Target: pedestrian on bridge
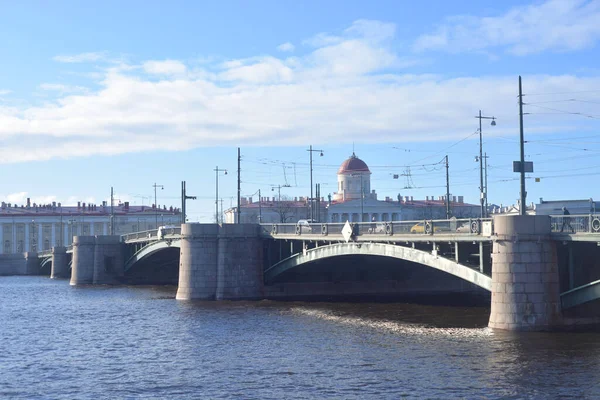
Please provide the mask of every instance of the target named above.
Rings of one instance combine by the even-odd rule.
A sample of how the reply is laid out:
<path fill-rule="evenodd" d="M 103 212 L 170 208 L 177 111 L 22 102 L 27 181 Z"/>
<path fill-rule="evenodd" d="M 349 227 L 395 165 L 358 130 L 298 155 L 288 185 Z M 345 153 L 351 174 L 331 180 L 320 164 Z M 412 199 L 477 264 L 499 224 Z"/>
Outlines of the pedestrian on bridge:
<path fill-rule="evenodd" d="M 560 232 L 563 232 L 564 228 L 568 227 L 572 233 L 574 233 L 574 229 L 571 224 L 571 218 L 569 217 L 570 213 L 567 209 L 566 207 L 562 207 L 563 212 L 563 216 L 561 229 Z"/>

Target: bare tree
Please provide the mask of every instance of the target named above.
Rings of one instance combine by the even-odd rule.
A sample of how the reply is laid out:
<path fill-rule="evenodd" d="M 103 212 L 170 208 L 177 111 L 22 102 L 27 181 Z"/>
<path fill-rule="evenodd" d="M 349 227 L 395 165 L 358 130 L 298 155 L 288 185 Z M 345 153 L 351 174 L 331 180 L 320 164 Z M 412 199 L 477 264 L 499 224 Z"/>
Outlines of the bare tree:
<path fill-rule="evenodd" d="M 275 208 L 278 215 L 281 223 L 292 222 L 293 218 L 296 213 L 295 203 L 290 196 L 282 195 L 275 204 Z"/>

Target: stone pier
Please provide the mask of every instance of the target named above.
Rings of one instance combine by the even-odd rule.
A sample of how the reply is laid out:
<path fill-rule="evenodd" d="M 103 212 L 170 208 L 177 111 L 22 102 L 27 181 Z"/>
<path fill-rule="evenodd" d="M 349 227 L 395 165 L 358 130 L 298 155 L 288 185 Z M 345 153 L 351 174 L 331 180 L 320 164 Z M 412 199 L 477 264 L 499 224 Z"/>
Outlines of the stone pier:
<path fill-rule="evenodd" d="M 493 245 L 491 313 L 488 326 L 492 328 L 513 331 L 535 331 L 552 330 L 562 325 L 558 266 L 555 243 L 550 240 L 550 217 L 542 215 L 536 216 L 504 215 L 494 217 L 494 229 L 496 236 Z"/>
<path fill-rule="evenodd" d="M 123 276 L 124 262 L 123 247 L 119 236 L 75 236 L 73 240 L 73 257 L 71 278 L 70 285 L 97 284 L 111 284 L 118 283 L 119 278 Z"/>
<path fill-rule="evenodd" d="M 259 236 L 259 224 L 226 224 L 222 226 L 215 224 L 182 224 L 182 235 L 179 276 L 179 284 L 176 298 L 180 300 L 203 299 L 231 300 L 236 299 L 262 299 L 263 291 L 262 262 L 263 246 Z"/>
<path fill-rule="evenodd" d="M 51 279 L 69 278 L 68 256 L 66 252 L 66 248 L 61 246 L 57 246 L 52 248 L 52 255 L 51 264 L 52 262 L 51 271 Z"/>
<path fill-rule="evenodd" d="M 40 272 L 40 265 L 38 256 L 37 252 L 26 252 L 25 255 L 25 275 L 38 275 Z"/>
<path fill-rule="evenodd" d="M 75 236 L 73 239 L 73 251 L 72 268 L 70 284 L 72 285 L 93 284 L 94 264 L 95 236 Z"/>
<path fill-rule="evenodd" d="M 118 235 L 111 235 L 107 236 L 96 236 L 94 256 L 94 263 L 93 284 L 114 284 L 119 283 L 119 278 L 123 277 L 124 273 L 124 257 L 123 246 Z"/>

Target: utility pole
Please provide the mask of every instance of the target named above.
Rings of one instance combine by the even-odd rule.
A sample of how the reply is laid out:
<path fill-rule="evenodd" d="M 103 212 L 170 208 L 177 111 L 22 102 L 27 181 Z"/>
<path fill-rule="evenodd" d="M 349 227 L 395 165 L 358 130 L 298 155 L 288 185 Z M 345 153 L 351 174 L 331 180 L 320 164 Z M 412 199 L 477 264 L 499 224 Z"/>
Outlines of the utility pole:
<path fill-rule="evenodd" d="M 259 188 L 258 192 L 259 196 L 259 223 L 262 223 L 262 204 L 261 191 Z"/>
<path fill-rule="evenodd" d="M 488 188 L 487 177 L 488 175 L 487 171 L 488 167 L 488 163 L 487 159 L 488 159 L 487 153 L 484 154 L 485 164 L 485 171 L 484 169 L 485 180 L 484 184 L 485 190 L 485 204 L 486 216 L 489 211 L 488 204 Z"/>
<path fill-rule="evenodd" d="M 449 178 L 449 170 L 448 155 L 445 156 L 446 177 L 446 219 L 450 219 L 451 214 L 450 205 L 450 199 Z"/>
<path fill-rule="evenodd" d="M 186 215 L 187 211 L 186 202 L 187 199 L 196 200 L 196 196 L 187 196 L 186 189 L 186 181 L 182 181 L 182 195 L 181 193 L 182 201 L 182 209 L 181 211 L 182 215 L 182 219 L 181 223 L 184 224 L 186 223 Z"/>
<path fill-rule="evenodd" d="M 111 216 L 110 217 L 110 234 L 113 235 L 114 235 L 114 209 L 113 205 L 114 201 L 114 196 L 113 187 L 111 187 L 111 197 L 110 212 Z"/>
<path fill-rule="evenodd" d="M 479 115 L 474 118 L 479 118 L 479 158 L 478 158 L 480 166 L 480 196 L 481 214 L 481 218 L 487 217 L 484 206 L 485 198 L 484 190 L 483 167 L 482 137 L 482 119 L 492 119 L 491 125 L 496 126 L 495 117 L 482 116 L 480 109 L 479 111 Z"/>
<path fill-rule="evenodd" d="M 520 215 L 526 215 L 526 199 L 525 176 L 525 166 L 524 143 L 523 120 L 523 104 L 522 83 L 521 76 L 519 76 L 519 107 L 520 129 L 520 204 Z"/>
<path fill-rule="evenodd" d="M 317 212 L 316 214 L 317 218 L 316 222 L 320 222 L 320 209 L 321 211 L 320 202 L 320 185 L 318 182 L 316 185 L 316 204 Z"/>
<path fill-rule="evenodd" d="M 219 172 L 224 172 L 224 175 L 227 175 L 227 170 L 225 169 L 219 169 L 217 165 L 214 170 L 216 174 L 216 190 L 215 205 L 216 209 L 215 210 L 215 223 L 218 224 L 219 222 L 219 199 L 218 195 L 219 183 Z"/>
<path fill-rule="evenodd" d="M 155 198 L 155 204 L 154 202 L 155 208 L 155 228 L 158 229 L 158 213 L 157 194 L 157 188 L 160 187 L 162 191 L 163 189 L 164 191 L 164 186 L 162 185 L 158 185 L 157 186 L 156 181 L 153 186 L 154 190 Z"/>
<path fill-rule="evenodd" d="M 238 166 L 237 187 L 237 224 L 241 223 L 241 169 L 241 160 L 240 149 L 239 147 L 237 148 L 238 154 Z"/>
<path fill-rule="evenodd" d="M 313 163 L 312 165 L 313 161 L 312 153 L 315 152 L 320 152 L 320 155 L 322 158 L 323 154 L 323 150 L 314 149 L 313 151 L 312 145 L 310 145 L 308 150 L 310 154 L 310 197 L 309 202 L 310 200 L 310 206 L 311 214 L 310 219 L 314 219 L 313 200 Z"/>
<path fill-rule="evenodd" d="M 223 200 L 221 197 L 220 202 L 220 207 L 221 205 L 220 211 L 220 215 L 219 215 L 221 219 L 220 223 L 222 224 L 223 222 Z"/>

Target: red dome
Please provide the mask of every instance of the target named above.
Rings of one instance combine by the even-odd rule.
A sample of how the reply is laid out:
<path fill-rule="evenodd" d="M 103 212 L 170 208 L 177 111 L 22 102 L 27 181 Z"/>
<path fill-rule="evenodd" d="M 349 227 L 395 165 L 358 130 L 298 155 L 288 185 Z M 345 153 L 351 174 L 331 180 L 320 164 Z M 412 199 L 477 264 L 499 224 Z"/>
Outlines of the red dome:
<path fill-rule="evenodd" d="M 354 172 L 371 172 L 365 162 L 360 159 L 353 153 L 352 156 L 343 162 L 338 171 L 338 175 L 339 174 Z"/>

